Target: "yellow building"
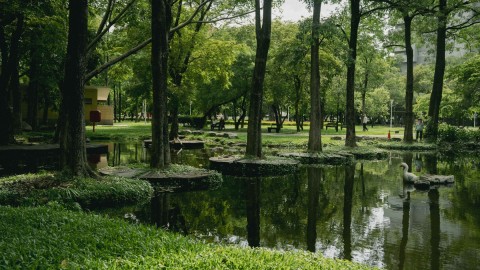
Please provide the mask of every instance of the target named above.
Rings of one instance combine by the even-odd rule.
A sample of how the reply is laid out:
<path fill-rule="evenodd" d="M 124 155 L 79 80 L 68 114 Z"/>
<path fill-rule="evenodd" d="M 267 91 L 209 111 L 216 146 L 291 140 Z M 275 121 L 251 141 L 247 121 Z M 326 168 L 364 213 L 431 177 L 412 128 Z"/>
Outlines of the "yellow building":
<path fill-rule="evenodd" d="M 109 125 L 113 125 L 113 121 L 114 117 L 113 112 L 113 105 L 107 105 L 108 96 L 111 90 L 111 89 L 107 87 L 97 86 L 85 86 L 84 101 L 84 108 L 85 120 L 87 124 L 90 124 L 90 112 L 98 110 L 101 114 L 101 120 L 98 124 Z"/>
<path fill-rule="evenodd" d="M 84 101 L 84 109 L 85 121 L 87 125 L 91 125 L 90 118 L 90 111 L 94 111 L 98 110 L 101 114 L 101 121 L 96 124 L 109 125 L 113 125 L 113 105 L 108 105 L 108 97 L 111 90 L 110 88 L 101 86 L 85 86 Z M 49 123 L 55 123 L 58 118 L 58 111 L 56 111 L 49 109 L 47 118 Z M 22 113 L 24 119 L 27 115 L 27 110 L 26 97 L 22 103 Z M 43 110 L 39 110 L 37 114 L 37 119 L 42 119 L 43 115 Z M 26 92 L 26 88 L 27 87 L 23 88 L 24 93 Z"/>

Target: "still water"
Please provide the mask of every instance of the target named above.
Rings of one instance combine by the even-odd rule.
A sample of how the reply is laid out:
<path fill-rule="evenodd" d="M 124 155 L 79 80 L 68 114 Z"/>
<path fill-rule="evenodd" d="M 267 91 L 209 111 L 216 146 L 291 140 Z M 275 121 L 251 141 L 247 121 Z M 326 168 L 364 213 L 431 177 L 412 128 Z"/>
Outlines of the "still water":
<path fill-rule="evenodd" d="M 298 174 L 281 177 L 243 178 L 224 176 L 224 184 L 213 190 L 195 190 L 158 194 L 149 205 L 121 214 L 148 223 L 200 239 L 207 242 L 218 242 L 244 246 L 258 246 L 282 250 L 307 250 L 320 253 L 327 257 L 346 259 L 372 266 L 388 269 L 480 269 L 480 159 L 478 155 L 448 156 L 439 154 L 392 152 L 389 158 L 379 161 L 359 161 L 350 166 L 304 166 Z M 88 157 L 94 167 L 115 166 L 121 164 L 149 162 L 149 152 L 139 144 L 112 144 L 107 155 L 92 155 Z M 421 192 L 403 184 L 400 162 L 406 162 L 418 176 L 427 173 L 455 176 L 455 184 Z M 210 150 L 183 150 L 172 158 L 174 162 L 192 165 L 198 167 L 208 167 L 208 157 L 216 154 Z"/>
<path fill-rule="evenodd" d="M 174 193 L 161 193 L 147 206 L 133 213 L 140 220 L 210 242 L 219 242 L 245 246 L 258 246 L 284 250 L 307 250 L 320 253 L 327 257 L 346 259 L 373 266 L 389 269 L 480 269 L 480 159 L 476 156 L 446 156 L 437 154 L 393 152 L 387 160 L 358 162 L 350 166 L 304 166 L 298 174 L 281 177 L 243 178 L 224 176 L 224 183 L 215 190 L 196 190 Z M 400 162 L 407 162 L 417 175 L 428 173 L 455 176 L 455 184 L 421 192 L 403 184 Z M 105 161 L 111 166 L 128 162 L 147 162 L 149 152 L 138 145 L 116 145 Z M 214 154 L 207 150 L 185 150 L 174 156 L 174 161 L 200 167 L 208 167 L 208 157 Z"/>

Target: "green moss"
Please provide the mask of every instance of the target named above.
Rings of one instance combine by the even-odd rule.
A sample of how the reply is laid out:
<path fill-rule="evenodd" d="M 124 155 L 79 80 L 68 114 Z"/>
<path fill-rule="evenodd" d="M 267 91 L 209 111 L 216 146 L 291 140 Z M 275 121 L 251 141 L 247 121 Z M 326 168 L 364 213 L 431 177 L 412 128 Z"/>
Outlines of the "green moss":
<path fill-rule="evenodd" d="M 45 207 L 29 208 L 0 207 L 0 229 L 2 233 L 0 240 L 0 268 L 11 269 L 173 269 L 371 269 L 369 267 L 342 260 L 327 259 L 318 254 L 298 251 L 294 252 L 275 251 L 261 248 L 255 249 L 221 245 L 206 244 L 149 226 L 131 224 L 125 221 L 109 219 L 101 216 Z"/>

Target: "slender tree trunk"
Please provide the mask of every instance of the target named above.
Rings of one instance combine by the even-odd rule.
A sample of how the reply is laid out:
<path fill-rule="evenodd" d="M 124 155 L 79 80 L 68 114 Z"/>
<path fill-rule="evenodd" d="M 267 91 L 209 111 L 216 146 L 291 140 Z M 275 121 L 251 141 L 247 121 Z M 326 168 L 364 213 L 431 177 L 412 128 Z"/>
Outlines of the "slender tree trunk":
<path fill-rule="evenodd" d="M 368 68 L 369 64 L 368 59 L 365 59 L 365 67 L 366 67 L 363 85 L 363 88 L 361 92 L 362 106 L 362 111 L 363 115 L 366 115 L 366 104 L 365 106 L 366 100 L 366 95 L 368 87 L 369 77 L 369 70 Z"/>
<path fill-rule="evenodd" d="M 20 134 L 22 131 L 22 122 L 21 99 L 21 94 L 19 78 L 18 61 L 17 61 L 11 76 L 10 83 L 10 87 L 9 85 L 11 95 L 12 97 L 13 119 L 13 129 L 15 134 Z"/>
<path fill-rule="evenodd" d="M 446 38 L 446 34 L 447 14 L 446 10 L 447 4 L 447 0 L 439 0 L 439 11 L 437 17 L 437 26 L 436 57 L 434 77 L 433 85 L 430 100 L 429 110 L 428 115 L 430 116 L 430 120 L 427 126 L 429 131 L 427 132 L 429 140 L 436 141 L 438 134 L 438 130 L 440 107 L 442 96 L 443 88 L 443 84 L 445 69 L 445 60 Z"/>
<path fill-rule="evenodd" d="M 263 3 L 263 25 L 262 25 L 260 13 L 260 0 L 255 0 L 255 5 L 256 13 L 255 17 L 256 27 L 256 39 L 257 43 L 255 64 L 253 76 L 252 89 L 250 101 L 249 119 L 248 124 L 247 140 L 246 155 L 261 158 L 262 156 L 261 133 L 262 104 L 263 100 L 263 87 L 268 53 L 270 45 L 271 31 L 271 19 L 272 0 L 264 0 Z"/>
<path fill-rule="evenodd" d="M 168 137 L 167 97 L 168 55 L 168 36 L 171 23 L 171 11 L 167 0 L 152 0 L 152 27 L 152 59 L 153 97 L 152 124 L 152 154 L 150 166 L 153 168 L 162 168 L 170 164 L 170 151 Z"/>
<path fill-rule="evenodd" d="M 295 116 L 296 126 L 297 132 L 301 132 L 299 131 L 303 130 L 303 126 L 301 124 L 301 117 L 299 108 L 300 104 L 301 96 L 301 81 L 299 77 L 300 76 L 295 75 L 294 78 L 294 84 L 296 96 L 295 97 L 295 105 L 294 103 Z"/>
<path fill-rule="evenodd" d="M 31 125 L 34 130 L 37 128 L 38 120 L 38 109 L 40 85 L 40 68 L 41 56 L 36 45 L 39 41 L 41 35 L 38 27 L 34 32 L 32 38 L 32 42 L 30 50 L 30 57 L 29 84 L 27 90 L 27 103 L 28 107 L 27 112 L 27 122 Z"/>
<path fill-rule="evenodd" d="M 18 56 L 19 42 L 23 28 L 23 15 L 19 15 L 15 18 L 17 19 L 15 30 L 12 34 L 10 40 L 10 47 L 9 49 L 6 40 L 4 24 L 0 24 L 0 42 L 1 58 L 0 89 L 0 115 L 2 115 L 2 128 L 0 128 L 0 145 L 10 144 L 15 142 L 14 135 L 14 119 L 9 97 L 9 83 L 11 80 L 15 80 L 15 68 L 18 74 Z"/>
<path fill-rule="evenodd" d="M 121 122 L 122 118 L 122 96 L 121 85 L 119 85 L 118 88 L 118 122 Z"/>
<path fill-rule="evenodd" d="M 406 86 L 405 101 L 406 107 L 405 118 L 405 122 L 404 141 L 408 143 L 413 143 L 413 125 L 414 121 L 413 114 L 413 61 L 413 51 L 411 41 L 411 23 L 413 18 L 406 14 L 403 18 L 404 22 L 406 58 L 407 58 L 407 69 Z"/>
<path fill-rule="evenodd" d="M 64 170 L 73 175 L 80 176 L 84 176 L 91 175 L 91 170 L 88 165 L 86 156 L 85 139 L 84 97 L 84 83 L 86 68 L 87 25 L 88 25 L 88 0 L 69 0 L 69 26 L 66 65 L 65 71 L 63 103 L 66 115 L 66 122 L 64 132 L 61 133 L 61 142 L 60 146 L 61 154 L 61 162 Z"/>
<path fill-rule="evenodd" d="M 319 35 L 318 33 L 320 25 L 320 15 L 322 0 L 313 0 L 313 11 L 312 34 L 311 57 L 310 102 L 311 100 L 310 125 L 308 147 L 308 151 L 313 152 L 321 152 L 322 150 L 321 136 L 322 124 L 321 104 L 320 95 L 320 81 L 319 58 Z"/>
<path fill-rule="evenodd" d="M 178 139 L 179 125 L 178 116 L 179 112 L 178 108 L 180 103 L 177 96 L 172 94 L 171 99 L 171 109 L 170 113 L 171 119 L 171 126 L 169 138 L 171 140 Z"/>
<path fill-rule="evenodd" d="M 43 110 L 42 123 L 43 125 L 47 125 L 48 121 L 48 112 L 50 105 L 50 101 L 49 92 L 47 87 L 44 87 L 43 91 L 44 95 Z"/>
<path fill-rule="evenodd" d="M 356 147 L 355 118 L 354 91 L 355 81 L 355 71 L 356 67 L 355 63 L 357 54 L 357 48 L 358 30 L 361 16 L 360 11 L 360 0 L 350 0 L 351 10 L 351 26 L 350 31 L 349 44 L 350 56 L 348 60 L 347 71 L 346 94 L 346 135 L 345 146 L 350 147 Z"/>

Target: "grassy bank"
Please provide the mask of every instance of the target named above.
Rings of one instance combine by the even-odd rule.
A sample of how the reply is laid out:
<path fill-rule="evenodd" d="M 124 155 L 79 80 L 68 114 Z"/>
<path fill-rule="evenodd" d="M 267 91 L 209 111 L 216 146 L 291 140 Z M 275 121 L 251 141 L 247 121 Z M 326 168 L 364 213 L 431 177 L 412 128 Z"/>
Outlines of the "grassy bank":
<path fill-rule="evenodd" d="M 48 204 L 54 202 L 72 208 L 83 208 L 130 205 L 135 204 L 147 203 L 153 195 L 153 189 L 147 181 L 117 177 L 103 177 L 99 179 L 83 178 L 69 178 L 65 177 L 59 173 L 43 172 L 44 173 L 18 175 L 2 178 L 0 178 L 0 205 L 29 206 L 34 206 Z"/>
<path fill-rule="evenodd" d="M 0 229 L 2 233 L 0 240 L 0 268 L 11 269 L 173 269 L 369 269 L 371 268 L 346 261 L 326 259 L 317 254 L 302 252 L 285 252 L 262 249 L 254 249 L 201 243 L 194 240 L 148 226 L 131 224 L 125 221 L 109 219 L 101 216 L 46 207 L 24 208 L 0 207 Z"/>

